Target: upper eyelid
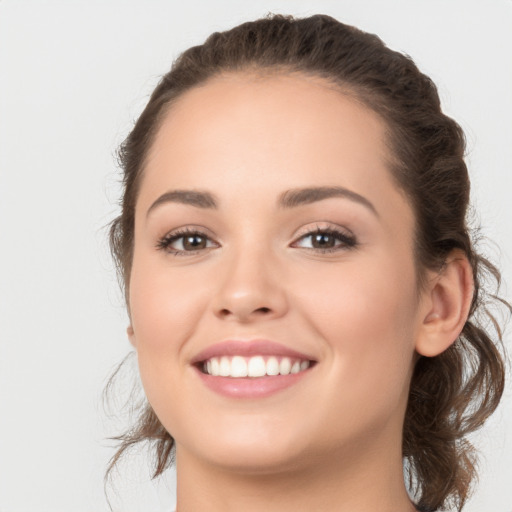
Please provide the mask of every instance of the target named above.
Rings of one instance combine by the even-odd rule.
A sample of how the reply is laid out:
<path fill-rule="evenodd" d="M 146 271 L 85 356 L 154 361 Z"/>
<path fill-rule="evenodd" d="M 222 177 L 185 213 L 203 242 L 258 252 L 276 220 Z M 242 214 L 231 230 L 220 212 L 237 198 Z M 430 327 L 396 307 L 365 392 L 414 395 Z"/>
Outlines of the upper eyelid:
<path fill-rule="evenodd" d="M 292 235 L 292 244 L 304 237 L 313 235 L 320 232 L 327 232 L 338 233 L 355 239 L 356 237 L 352 230 L 344 226 L 327 221 L 317 221 L 317 222 L 309 224 L 300 228 Z M 158 242 L 172 239 L 174 236 L 177 239 L 188 234 L 197 234 L 205 237 L 210 241 L 222 245 L 221 240 L 209 229 L 204 226 L 196 225 L 184 225 L 173 229 L 158 238 Z"/>
<path fill-rule="evenodd" d="M 207 237 L 210 239 L 216 239 L 216 237 L 211 230 L 203 226 L 197 225 L 185 225 L 172 229 L 166 232 L 162 235 L 157 238 L 162 239 L 170 238 L 174 236 L 184 236 L 188 234 L 199 234 Z"/>
<path fill-rule="evenodd" d="M 320 232 L 338 232 L 347 236 L 355 237 L 353 231 L 346 227 L 327 221 L 318 221 L 312 226 L 308 225 L 299 229 L 294 235 L 294 241 L 305 236 L 314 234 Z"/>
<path fill-rule="evenodd" d="M 338 231 L 351 236 L 355 236 L 352 230 L 346 227 L 327 221 L 318 221 L 314 223 L 311 223 L 296 230 L 292 236 L 292 239 L 321 231 Z M 197 233 L 208 237 L 212 239 L 219 239 L 219 237 L 210 230 L 204 226 L 198 225 L 184 225 L 173 229 L 166 232 L 157 238 L 161 239 L 170 237 L 174 235 L 178 235 L 190 233 L 192 234 Z"/>

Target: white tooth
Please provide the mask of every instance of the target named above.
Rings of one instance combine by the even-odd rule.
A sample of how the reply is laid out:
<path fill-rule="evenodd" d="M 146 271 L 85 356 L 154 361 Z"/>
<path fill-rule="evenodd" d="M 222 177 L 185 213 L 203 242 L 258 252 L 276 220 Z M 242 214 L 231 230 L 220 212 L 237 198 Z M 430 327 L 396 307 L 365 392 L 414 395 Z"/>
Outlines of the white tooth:
<path fill-rule="evenodd" d="M 247 371 L 249 377 L 261 377 L 266 375 L 266 365 L 263 357 L 261 356 L 250 357 L 248 364 L 248 373 Z"/>
<path fill-rule="evenodd" d="M 212 367 L 211 360 L 208 360 L 206 363 L 206 372 L 211 375 L 212 373 Z"/>
<path fill-rule="evenodd" d="M 220 360 L 219 371 L 219 375 L 225 377 L 230 376 L 231 370 L 231 364 L 229 358 L 225 356 L 222 356 Z"/>
<path fill-rule="evenodd" d="M 271 357 L 267 360 L 266 367 L 266 374 L 270 376 L 272 376 L 279 375 L 280 371 L 279 370 L 279 363 L 276 357 Z"/>
<path fill-rule="evenodd" d="M 302 361 L 300 365 L 300 370 L 302 371 L 308 369 L 310 365 L 309 361 Z"/>
<path fill-rule="evenodd" d="M 215 376 L 219 376 L 220 367 L 218 358 L 217 360 L 215 357 L 210 360 L 211 366 L 211 375 Z"/>
<path fill-rule="evenodd" d="M 284 357 L 281 361 L 280 364 L 279 371 L 281 375 L 287 375 L 290 373 L 291 367 L 291 361 L 288 357 Z"/>
<path fill-rule="evenodd" d="M 234 356 L 231 362 L 231 368 L 230 377 L 245 377 L 248 375 L 248 371 L 247 364 L 244 358 L 240 356 Z"/>
<path fill-rule="evenodd" d="M 300 363 L 299 361 L 295 361 L 292 366 L 291 369 L 290 373 L 294 374 L 299 372 L 300 370 Z"/>

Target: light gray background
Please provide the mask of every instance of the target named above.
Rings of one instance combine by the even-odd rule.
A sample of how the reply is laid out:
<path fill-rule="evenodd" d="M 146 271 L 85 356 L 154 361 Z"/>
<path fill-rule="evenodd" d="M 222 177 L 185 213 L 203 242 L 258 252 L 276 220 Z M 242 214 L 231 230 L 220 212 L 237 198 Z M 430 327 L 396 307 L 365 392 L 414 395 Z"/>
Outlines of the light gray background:
<path fill-rule="evenodd" d="M 304 15 L 322 12 L 381 36 L 392 48 L 407 52 L 438 84 L 445 110 L 462 124 L 468 137 L 468 157 L 473 183 L 473 196 L 484 232 L 498 245 L 489 252 L 503 266 L 505 280 L 512 284 L 512 207 L 512 2 L 508 0 L 393 0 L 242 1 L 238 0 L 138 1 L 46 1 L 0 0 L 0 512 L 86 512 L 107 510 L 102 481 L 105 465 L 113 452 L 105 438 L 124 422 L 111 420 L 102 410 L 101 391 L 110 370 L 131 349 L 125 336 L 126 318 L 107 249 L 105 224 L 117 213 L 118 184 L 114 153 L 157 81 L 180 51 L 203 40 L 212 31 L 227 28 L 270 11 Z M 512 512 L 512 390 L 509 386 L 503 405 L 476 441 L 483 451 L 481 483 L 466 512 Z M 149 483 L 143 457 L 123 467 L 112 502 L 117 511 L 168 511 L 173 504 L 173 474 L 165 482 Z"/>

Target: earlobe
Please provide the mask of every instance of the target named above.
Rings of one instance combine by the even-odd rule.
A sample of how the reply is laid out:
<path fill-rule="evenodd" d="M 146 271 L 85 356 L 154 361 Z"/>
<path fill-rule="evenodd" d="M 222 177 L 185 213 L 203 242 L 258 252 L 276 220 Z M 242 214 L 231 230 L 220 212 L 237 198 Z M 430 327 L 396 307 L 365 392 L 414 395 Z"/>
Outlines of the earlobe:
<path fill-rule="evenodd" d="M 127 328 L 127 332 L 128 338 L 131 344 L 134 348 L 136 348 L 136 344 L 135 335 L 132 325 L 129 325 Z"/>
<path fill-rule="evenodd" d="M 451 346 L 460 334 L 467 319 L 473 295 L 474 286 L 472 268 L 467 258 L 461 250 L 455 250 L 449 255 L 441 272 L 434 277 L 428 289 L 427 306 L 423 316 L 419 334 L 416 341 L 416 351 L 423 356 L 432 357 L 437 356 Z"/>

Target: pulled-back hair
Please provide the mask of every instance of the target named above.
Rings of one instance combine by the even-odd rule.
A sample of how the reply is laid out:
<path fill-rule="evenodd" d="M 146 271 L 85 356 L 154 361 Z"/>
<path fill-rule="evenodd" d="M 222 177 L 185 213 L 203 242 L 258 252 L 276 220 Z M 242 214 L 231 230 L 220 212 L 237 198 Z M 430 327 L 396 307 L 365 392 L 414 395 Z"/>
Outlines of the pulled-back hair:
<path fill-rule="evenodd" d="M 302 19 L 279 15 L 272 15 L 210 36 L 204 44 L 190 48 L 180 56 L 159 83 L 133 129 L 121 147 L 119 154 L 124 174 L 124 189 L 121 214 L 111 224 L 110 242 L 128 302 L 129 285 L 134 243 L 134 213 L 141 177 L 149 150 L 164 117 L 183 93 L 221 74 L 252 72 L 284 74 L 299 73 L 323 78 L 379 115 L 385 121 L 391 157 L 388 167 L 398 186 L 404 191 L 415 214 L 415 256 L 419 288 L 423 287 L 426 270 L 441 271 L 448 255 L 456 248 L 464 253 L 473 269 L 474 291 L 469 316 L 458 339 L 446 351 L 435 357 L 419 357 L 413 372 L 403 430 L 403 456 L 411 494 L 421 509 L 434 511 L 446 506 L 461 510 L 468 497 L 476 472 L 475 453 L 467 435 L 478 429 L 497 407 L 504 388 L 504 359 L 501 352 L 501 330 L 487 307 L 497 297 L 486 293 L 481 284 L 488 278 L 494 279 L 499 287 L 500 274 L 494 266 L 475 250 L 467 224 L 470 184 L 464 159 L 465 139 L 459 124 L 442 113 L 436 87 L 428 77 L 421 73 L 410 58 L 389 48 L 376 36 L 343 24 L 328 16 L 318 15 Z M 160 422 L 149 404 L 144 403 L 135 427 L 117 438 L 121 443 L 108 468 L 107 475 L 127 448 L 141 441 L 153 441 L 155 450 L 155 478 L 172 463 L 173 439 Z"/>

